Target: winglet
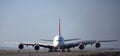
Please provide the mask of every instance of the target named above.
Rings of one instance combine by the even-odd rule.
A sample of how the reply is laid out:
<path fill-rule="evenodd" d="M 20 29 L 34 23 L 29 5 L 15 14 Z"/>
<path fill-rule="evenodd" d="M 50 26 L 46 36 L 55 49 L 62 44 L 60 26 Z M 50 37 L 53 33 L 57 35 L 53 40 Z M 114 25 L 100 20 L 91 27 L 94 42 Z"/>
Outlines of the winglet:
<path fill-rule="evenodd" d="M 58 34 L 61 35 L 60 23 L 60 17 L 59 19 L 59 23 L 58 30 Z"/>

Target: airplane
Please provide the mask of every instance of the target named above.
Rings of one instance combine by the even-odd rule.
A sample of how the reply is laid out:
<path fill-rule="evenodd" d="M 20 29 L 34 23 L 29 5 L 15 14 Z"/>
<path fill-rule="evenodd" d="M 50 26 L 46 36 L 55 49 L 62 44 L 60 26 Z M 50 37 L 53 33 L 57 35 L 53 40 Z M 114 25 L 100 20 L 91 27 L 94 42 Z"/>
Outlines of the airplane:
<path fill-rule="evenodd" d="M 100 48 L 101 44 L 101 42 L 113 42 L 118 40 L 99 40 L 101 41 L 97 40 L 99 41 L 95 40 L 91 40 L 79 41 L 71 43 L 66 43 L 64 42 L 76 40 L 81 40 L 78 38 L 74 39 L 70 39 L 64 40 L 64 39 L 61 35 L 60 21 L 60 20 L 59 18 L 58 30 L 58 34 L 53 38 L 55 39 L 51 40 L 42 39 L 40 40 L 53 42 L 53 44 L 49 44 L 37 43 L 20 43 L 18 46 L 18 47 L 21 51 L 24 47 L 25 46 L 30 46 L 34 47 L 34 48 L 37 52 L 40 48 L 41 47 L 48 48 L 49 49 L 48 52 L 56 52 L 60 51 L 65 52 L 65 51 L 70 52 L 71 51 L 70 48 L 73 48 L 78 46 L 80 50 L 83 50 L 84 49 L 86 45 L 90 44 L 93 45 L 94 43 L 96 48 Z"/>

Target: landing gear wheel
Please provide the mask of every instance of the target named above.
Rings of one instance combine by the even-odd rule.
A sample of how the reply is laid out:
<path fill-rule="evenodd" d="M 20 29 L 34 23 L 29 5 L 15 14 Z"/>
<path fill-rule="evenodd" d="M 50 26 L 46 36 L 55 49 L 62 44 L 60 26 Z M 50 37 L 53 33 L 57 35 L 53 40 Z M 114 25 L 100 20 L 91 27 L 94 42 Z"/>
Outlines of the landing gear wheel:
<path fill-rule="evenodd" d="M 62 52 L 65 52 L 65 49 L 62 49 Z"/>
<path fill-rule="evenodd" d="M 55 49 L 54 52 L 58 52 L 59 51 Z"/>
<path fill-rule="evenodd" d="M 49 49 L 48 53 L 49 52 L 53 52 L 53 49 Z"/>
<path fill-rule="evenodd" d="M 70 52 L 69 48 L 67 51 L 68 52 Z"/>

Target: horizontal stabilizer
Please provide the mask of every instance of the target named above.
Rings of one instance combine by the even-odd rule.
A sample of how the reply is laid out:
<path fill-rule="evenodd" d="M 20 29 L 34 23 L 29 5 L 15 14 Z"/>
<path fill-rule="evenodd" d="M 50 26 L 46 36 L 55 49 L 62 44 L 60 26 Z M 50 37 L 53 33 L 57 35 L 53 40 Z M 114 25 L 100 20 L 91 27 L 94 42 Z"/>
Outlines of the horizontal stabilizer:
<path fill-rule="evenodd" d="M 39 40 L 44 41 L 48 41 L 53 42 L 53 40 L 41 39 Z"/>
<path fill-rule="evenodd" d="M 80 40 L 80 38 L 75 38 L 77 39 L 68 39 L 63 41 L 71 41 L 76 40 Z"/>

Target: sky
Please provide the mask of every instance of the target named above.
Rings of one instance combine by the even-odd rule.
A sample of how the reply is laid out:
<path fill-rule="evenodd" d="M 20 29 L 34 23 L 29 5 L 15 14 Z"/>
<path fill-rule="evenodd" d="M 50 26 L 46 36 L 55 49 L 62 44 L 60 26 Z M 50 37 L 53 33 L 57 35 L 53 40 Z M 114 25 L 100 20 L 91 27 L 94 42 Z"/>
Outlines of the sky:
<path fill-rule="evenodd" d="M 79 38 L 82 40 L 118 40 L 117 42 L 111 43 L 103 43 L 103 47 L 112 47 L 119 48 L 120 44 L 120 22 L 120 0 L 0 0 L 0 42 L 23 42 L 27 41 L 36 42 L 41 42 L 40 39 L 53 39 L 56 34 L 57 36 L 58 30 L 58 20 L 60 17 L 61 21 L 61 33 L 65 40 L 66 39 L 75 38 Z M 10 46 L 11 44 L 7 45 Z"/>

